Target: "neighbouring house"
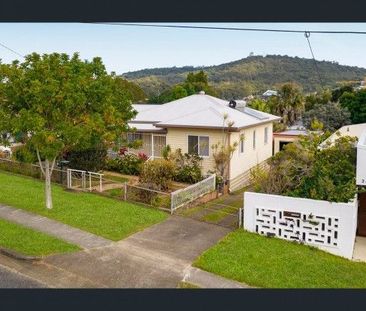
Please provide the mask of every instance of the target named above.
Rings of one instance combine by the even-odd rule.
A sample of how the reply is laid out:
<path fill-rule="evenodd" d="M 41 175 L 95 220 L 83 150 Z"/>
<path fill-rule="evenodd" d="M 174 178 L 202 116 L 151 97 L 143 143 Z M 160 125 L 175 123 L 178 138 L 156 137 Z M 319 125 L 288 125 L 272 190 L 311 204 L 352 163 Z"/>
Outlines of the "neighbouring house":
<path fill-rule="evenodd" d="M 308 135 L 308 131 L 304 130 L 300 130 L 292 129 L 290 130 L 286 130 L 281 132 L 277 132 L 273 133 L 273 154 L 275 154 L 282 150 L 283 150 L 284 146 L 288 144 L 298 140 L 301 136 Z"/>
<path fill-rule="evenodd" d="M 262 95 L 263 98 L 267 98 L 273 96 L 277 96 L 278 94 L 278 92 L 274 90 L 269 90 L 265 91 Z"/>
<path fill-rule="evenodd" d="M 129 141 L 138 140 L 143 141 L 142 148 L 133 152 L 143 152 L 150 158 L 161 157 L 162 150 L 167 144 L 174 150 L 180 148 L 183 153 L 193 153 L 203 157 L 202 168 L 204 174 L 215 169 L 211 146 L 224 140 L 222 136 L 226 136 L 228 143 L 238 142 L 239 144 L 229 163 L 229 180 L 230 190 L 235 190 L 232 181 L 238 180 L 254 166 L 266 160 L 272 156 L 273 141 L 272 136 L 273 122 L 280 120 L 280 117 L 252 109 L 243 105 L 237 105 L 235 101 L 226 101 L 201 92 L 193 95 L 160 105 L 144 104 L 137 104 L 133 106 L 138 112 L 137 117 L 128 124 L 136 130 L 128 134 Z M 223 121 L 226 114 L 227 120 L 234 123 L 231 127 Z M 240 182 L 235 182 L 235 188 L 241 187 Z"/>
<path fill-rule="evenodd" d="M 346 136 L 355 137 L 359 140 L 363 132 L 366 131 L 366 123 L 361 123 L 359 124 L 347 125 L 342 127 L 335 132 L 324 141 L 320 146 L 323 147 L 330 143 L 331 144 L 337 139 L 342 136 Z"/>
<path fill-rule="evenodd" d="M 333 143 L 337 138 L 348 136 L 357 138 L 357 142 L 354 147 L 357 148 L 357 154 L 356 177 L 356 184 L 362 187 L 366 186 L 366 123 L 362 123 L 360 124 L 356 124 L 343 126 L 326 139 L 325 141 L 320 144 L 320 148 L 325 148 Z M 358 213 L 357 234 L 361 236 L 366 236 L 366 193 L 361 190 L 358 194 Z"/>

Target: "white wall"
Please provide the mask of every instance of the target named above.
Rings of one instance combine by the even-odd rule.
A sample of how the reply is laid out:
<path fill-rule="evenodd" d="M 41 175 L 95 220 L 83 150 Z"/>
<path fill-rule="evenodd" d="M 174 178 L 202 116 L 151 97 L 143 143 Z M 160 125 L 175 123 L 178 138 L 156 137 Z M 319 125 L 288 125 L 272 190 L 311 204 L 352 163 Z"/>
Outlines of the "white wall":
<path fill-rule="evenodd" d="M 328 252 L 351 259 L 352 258 L 357 226 L 357 199 L 349 203 L 335 203 L 324 201 L 265 194 L 249 192 L 244 192 L 244 229 L 264 235 L 271 235 L 288 240 L 297 240 L 316 247 Z M 313 215 L 312 221 L 318 222 L 318 224 L 311 224 L 307 221 L 310 215 Z"/>
<path fill-rule="evenodd" d="M 222 141 L 223 135 L 221 130 L 201 129 L 179 128 L 168 128 L 166 138 L 166 144 L 170 146 L 173 151 L 179 148 L 181 149 L 183 154 L 188 152 L 188 135 L 207 136 L 209 137 L 209 157 L 203 157 L 202 166 L 203 173 L 205 174 L 209 171 L 214 169 L 214 159 L 212 155 L 212 151 L 211 147 L 212 145 Z"/>
<path fill-rule="evenodd" d="M 230 179 L 233 179 L 239 175 L 247 171 L 256 165 L 271 157 L 272 153 L 273 140 L 272 135 L 273 123 L 268 123 L 264 124 L 254 127 L 244 129 L 240 132 L 235 132 L 231 133 L 230 143 L 239 142 L 240 138 L 240 134 L 244 136 L 244 151 L 242 154 L 240 151 L 240 144 L 234 153 L 231 160 L 230 165 Z M 265 127 L 269 128 L 268 129 L 268 139 L 266 144 L 264 138 Z M 253 148 L 253 133 L 254 129 L 256 132 L 256 139 L 255 148 Z"/>

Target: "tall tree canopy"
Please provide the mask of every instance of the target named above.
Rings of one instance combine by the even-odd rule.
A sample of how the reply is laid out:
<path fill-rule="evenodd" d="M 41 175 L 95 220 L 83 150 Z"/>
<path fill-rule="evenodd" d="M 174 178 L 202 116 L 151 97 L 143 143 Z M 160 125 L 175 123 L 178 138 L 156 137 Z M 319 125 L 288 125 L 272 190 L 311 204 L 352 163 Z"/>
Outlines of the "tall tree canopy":
<path fill-rule="evenodd" d="M 355 182 L 356 166 L 356 150 L 355 145 L 357 138 L 346 136 L 338 138 L 333 144 L 323 148 L 319 148 L 319 144 L 328 136 L 328 133 L 322 135 L 314 132 L 302 137 L 297 141 L 285 146 L 284 150 L 277 153 L 269 162 L 270 166 L 269 171 L 262 171 L 258 169 L 253 171 L 253 183 L 256 190 L 265 193 L 275 194 L 338 202 L 347 202 L 354 199 L 357 192 L 357 187 Z"/>
<path fill-rule="evenodd" d="M 346 92 L 340 97 L 339 101 L 342 107 L 347 108 L 351 114 L 351 120 L 353 124 L 361 123 L 365 123 L 366 121 L 366 89 L 364 89 L 354 92 Z"/>
<path fill-rule="evenodd" d="M 298 120 L 304 110 L 304 100 L 301 89 L 297 84 L 293 83 L 284 83 L 279 89 L 277 96 L 271 96 L 268 102 L 271 110 L 274 114 L 282 117 L 282 122 L 287 125 L 291 125 Z"/>
<path fill-rule="evenodd" d="M 320 121 L 324 126 L 324 130 L 329 130 L 327 131 L 333 132 L 345 125 L 351 124 L 350 116 L 351 116 L 350 112 L 346 108 L 342 108 L 339 103 L 334 103 L 330 102 L 325 104 L 319 104 L 315 105 L 313 109 L 305 112 L 303 116 L 303 123 L 306 128 L 310 129 L 313 121 L 316 120 Z"/>
<path fill-rule="evenodd" d="M 215 96 L 217 95 L 213 87 L 209 85 L 207 75 L 204 71 L 200 71 L 196 73 L 192 72 L 188 74 L 184 82 L 173 86 L 169 89 L 161 93 L 160 95 L 151 97 L 148 101 L 152 103 L 157 103 L 159 104 L 168 102 L 182 98 L 191 95 L 196 94 L 201 91 L 203 91 L 207 94 Z"/>
<path fill-rule="evenodd" d="M 90 61 L 82 61 L 76 53 L 71 58 L 66 54 L 57 53 L 41 55 L 34 53 L 25 57 L 25 62 L 15 61 L 11 64 L 0 64 L 0 131 L 9 133 L 14 136 L 19 133 L 23 133 L 24 144 L 30 146 L 35 150 L 45 178 L 46 208 L 52 208 L 51 186 L 50 179 L 57 157 L 77 146 L 81 149 L 101 144 L 107 144 L 120 139 L 122 133 L 128 130 L 128 121 L 135 116 L 136 112 L 132 108 L 129 96 L 121 84 L 120 79 L 113 74 L 108 75 L 101 59 L 97 57 Z"/>

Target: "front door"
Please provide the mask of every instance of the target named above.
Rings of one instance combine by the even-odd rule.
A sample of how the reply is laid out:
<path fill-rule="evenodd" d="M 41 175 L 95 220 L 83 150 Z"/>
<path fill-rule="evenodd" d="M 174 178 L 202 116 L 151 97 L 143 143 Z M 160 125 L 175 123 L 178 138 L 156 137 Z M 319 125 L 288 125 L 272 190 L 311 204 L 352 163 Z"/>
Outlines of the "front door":
<path fill-rule="evenodd" d="M 360 236 L 366 236 L 366 193 L 359 193 L 359 199 L 358 218 L 358 227 L 357 234 Z"/>

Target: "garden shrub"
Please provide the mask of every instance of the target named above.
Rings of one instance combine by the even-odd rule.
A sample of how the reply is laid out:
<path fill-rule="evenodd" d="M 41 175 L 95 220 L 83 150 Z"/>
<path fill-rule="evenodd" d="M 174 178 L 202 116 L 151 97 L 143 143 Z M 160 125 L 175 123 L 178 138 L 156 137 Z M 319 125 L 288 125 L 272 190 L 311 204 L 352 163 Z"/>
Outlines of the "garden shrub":
<path fill-rule="evenodd" d="M 252 170 L 252 185 L 255 191 L 265 193 L 307 198 L 311 199 L 338 202 L 348 202 L 354 199 L 357 192 L 357 187 L 355 182 L 356 160 L 356 152 L 355 147 L 356 139 L 347 136 L 336 139 L 334 144 L 319 150 L 319 144 L 322 140 L 322 135 L 313 133 L 299 139 L 299 141 L 286 145 L 284 149 L 275 155 L 269 162 L 270 167 L 268 172 L 258 168 Z"/>
<path fill-rule="evenodd" d="M 108 159 L 106 162 L 105 168 L 108 170 L 118 172 L 122 174 L 131 175 L 139 175 L 141 170 L 142 165 L 145 161 L 145 157 L 129 153 L 124 153 L 124 154 L 114 159 Z"/>
<path fill-rule="evenodd" d="M 155 160 L 148 161 L 143 164 L 140 175 L 140 181 L 141 185 L 150 189 L 158 190 L 160 191 L 164 191 L 168 190 L 171 186 L 176 169 L 176 167 L 173 161 L 165 159 L 153 159 Z"/>
<path fill-rule="evenodd" d="M 69 161 L 68 166 L 71 168 L 76 169 L 96 172 L 101 170 L 105 167 L 107 158 L 107 149 L 102 146 L 101 147 L 97 147 L 83 150 L 79 150 L 71 151 L 65 154 L 64 157 L 65 160 Z"/>
<path fill-rule="evenodd" d="M 176 168 L 173 179 L 179 182 L 192 183 L 196 183 L 203 179 L 201 167 L 202 158 L 200 156 L 193 154 L 187 154 L 189 153 L 182 154 L 181 149 L 177 149 L 174 153 L 172 153 L 169 145 L 163 150 L 163 155 L 165 159 L 169 160 L 175 163 Z"/>

